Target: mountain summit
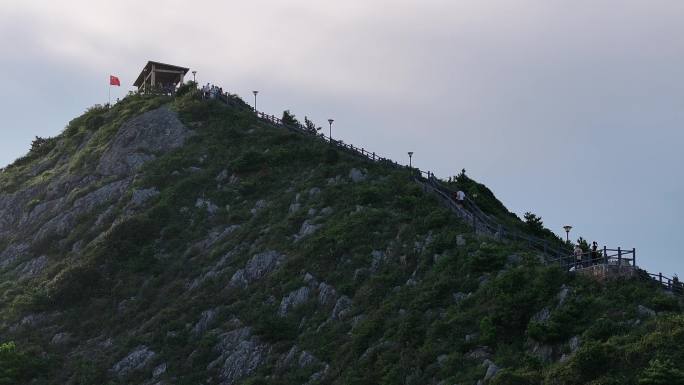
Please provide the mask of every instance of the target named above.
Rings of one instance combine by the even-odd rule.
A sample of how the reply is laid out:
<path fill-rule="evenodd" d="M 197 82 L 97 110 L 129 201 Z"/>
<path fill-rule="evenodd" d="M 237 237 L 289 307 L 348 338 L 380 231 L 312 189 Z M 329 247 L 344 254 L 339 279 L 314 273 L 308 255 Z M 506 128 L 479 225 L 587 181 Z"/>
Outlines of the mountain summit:
<path fill-rule="evenodd" d="M 0 172 L 0 384 L 284 384 L 568 384 L 684 384 L 684 319 L 679 298 L 646 281 L 621 277 L 604 281 L 546 264 L 538 248 L 485 233 L 454 213 L 414 179 L 415 170 L 369 160 L 313 136 L 286 129 L 258 116 L 240 98 L 229 95 L 222 100 L 206 100 L 185 85 L 176 96 L 131 95 L 110 108 L 96 107 L 70 122 L 59 137 L 36 140 L 28 154 Z M 447 185 L 467 193 L 487 217 L 561 248 L 564 244 L 541 226 L 531 226 L 507 211 L 488 189 L 462 173 Z"/>

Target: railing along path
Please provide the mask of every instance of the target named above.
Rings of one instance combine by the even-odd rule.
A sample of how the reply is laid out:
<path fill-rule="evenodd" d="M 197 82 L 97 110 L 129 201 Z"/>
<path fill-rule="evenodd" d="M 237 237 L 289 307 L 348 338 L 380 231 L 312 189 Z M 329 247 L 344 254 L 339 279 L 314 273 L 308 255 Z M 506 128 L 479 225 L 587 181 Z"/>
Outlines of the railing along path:
<path fill-rule="evenodd" d="M 559 243 L 551 243 L 546 240 L 527 235 L 517 230 L 508 228 L 485 213 L 468 196 L 462 202 L 456 199 L 455 192 L 445 185 L 430 171 L 426 171 L 400 164 L 393 160 L 361 147 L 357 147 L 318 133 L 318 130 L 309 128 L 301 124 L 285 124 L 280 118 L 255 110 L 256 117 L 275 126 L 306 135 L 313 136 L 330 144 L 347 153 L 397 169 L 409 169 L 414 172 L 413 180 L 420 185 L 424 191 L 433 193 L 451 211 L 466 223 L 473 227 L 474 231 L 478 234 L 525 243 L 530 247 L 543 253 L 544 261 L 547 265 L 557 265 L 562 269 L 578 271 L 596 266 L 615 266 L 619 269 L 635 268 L 639 278 L 655 283 L 674 294 L 684 295 L 684 286 L 678 279 L 665 276 L 661 273 L 655 274 L 637 268 L 636 263 L 636 250 L 610 249 L 605 247 L 595 253 L 590 252 L 584 253 L 579 260 L 570 249 Z"/>

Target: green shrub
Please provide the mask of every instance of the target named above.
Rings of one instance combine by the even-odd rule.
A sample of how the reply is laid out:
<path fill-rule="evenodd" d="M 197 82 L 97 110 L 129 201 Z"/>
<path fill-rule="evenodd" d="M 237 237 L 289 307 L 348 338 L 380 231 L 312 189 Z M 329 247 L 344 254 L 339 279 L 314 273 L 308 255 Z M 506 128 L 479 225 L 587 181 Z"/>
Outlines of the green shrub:
<path fill-rule="evenodd" d="M 538 371 L 534 370 L 516 369 L 518 370 L 508 369 L 503 369 L 491 380 L 490 385 L 536 385 L 541 383 L 542 379 Z"/>
<path fill-rule="evenodd" d="M 79 265 L 71 266 L 60 271 L 47 285 L 47 298 L 51 305 L 61 307 L 66 307 L 71 306 L 98 295 L 102 294 L 101 290 L 103 281 L 102 274 L 93 265 Z"/>
<path fill-rule="evenodd" d="M 256 171 L 260 169 L 264 166 L 266 159 L 262 153 L 254 151 L 247 151 L 235 159 L 230 165 L 233 170 L 239 173 L 244 173 Z"/>
<path fill-rule="evenodd" d="M 649 362 L 649 366 L 643 370 L 643 372 L 639 375 L 638 382 L 639 385 L 684 385 L 684 372 L 670 360 L 666 360 L 654 359 Z"/>
<path fill-rule="evenodd" d="M 0 385 L 11 385 L 32 383 L 31 380 L 43 377 L 41 373 L 45 364 L 37 355 L 32 355 L 18 351 L 16 344 L 13 342 L 0 343 Z"/>
<path fill-rule="evenodd" d="M 488 344 L 493 344 L 496 340 L 496 328 L 493 321 L 491 317 L 485 317 L 481 319 L 479 324 L 480 334 L 480 338 L 483 343 Z"/>

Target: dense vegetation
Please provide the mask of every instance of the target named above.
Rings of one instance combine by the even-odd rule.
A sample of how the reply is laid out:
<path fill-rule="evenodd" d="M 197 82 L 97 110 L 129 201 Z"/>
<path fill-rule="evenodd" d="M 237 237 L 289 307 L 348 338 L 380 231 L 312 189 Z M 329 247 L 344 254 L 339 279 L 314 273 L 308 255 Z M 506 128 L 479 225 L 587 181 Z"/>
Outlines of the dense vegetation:
<path fill-rule="evenodd" d="M 184 146 L 146 164 L 128 192 L 156 191 L 140 210 L 129 211 L 127 198 L 83 216 L 68 237 L 32 245 L 32 255 L 47 255 L 51 263 L 40 275 L 26 280 L 13 280 L 14 269 L 4 268 L 0 294 L 2 327 L 0 353 L 0 383 L 71 384 L 205 384 L 220 382 L 215 362 L 223 334 L 245 324 L 270 352 L 241 382 L 251 384 L 439 384 L 474 384 L 485 377 L 490 384 L 684 384 L 684 321 L 679 300 L 643 282 L 628 280 L 601 282 L 542 265 L 538 254 L 522 245 L 477 236 L 414 183 L 406 170 L 389 169 L 354 157 L 313 138 L 259 122 L 242 101 L 232 96 L 227 104 L 197 99 L 192 91 L 175 98 L 130 96 L 110 109 L 94 108 L 71 122 L 60 137 L 40 140 L 28 154 L 0 173 L 0 192 L 7 194 L 41 184 L 60 173 L 93 174 L 96 161 L 110 144 L 123 121 L 167 104 L 194 133 Z M 451 184 L 468 192 L 485 212 L 524 232 L 558 240 L 532 218 L 525 223 L 507 210 L 489 189 L 461 173 Z M 229 284 L 254 254 L 275 249 L 284 259 L 279 268 L 244 287 Z M 148 365 L 121 376 L 112 374 L 114 365 L 140 345 L 156 352 Z M 279 361 L 295 346 L 314 355 L 318 364 L 285 366 Z M 305 286 L 316 293 L 281 314 L 283 298 Z M 334 287 L 337 302 L 316 301 L 322 286 L 311 285 L 312 280 Z M 196 326 L 209 309 L 214 314 L 206 331 L 196 332 Z M 107 229 L 98 224 L 105 209 L 117 220 Z M 343 316 L 334 312 L 345 295 L 351 301 Z M 38 326 L 22 327 L 30 316 L 49 319 Z M 164 371 L 152 380 L 152 368 L 163 364 Z M 65 343 L 54 343 L 57 334 L 70 336 Z M 90 191 L 72 191 L 74 200 Z M 38 195 L 27 211 L 43 200 Z M 1 250 L 11 239 L 0 239 Z"/>

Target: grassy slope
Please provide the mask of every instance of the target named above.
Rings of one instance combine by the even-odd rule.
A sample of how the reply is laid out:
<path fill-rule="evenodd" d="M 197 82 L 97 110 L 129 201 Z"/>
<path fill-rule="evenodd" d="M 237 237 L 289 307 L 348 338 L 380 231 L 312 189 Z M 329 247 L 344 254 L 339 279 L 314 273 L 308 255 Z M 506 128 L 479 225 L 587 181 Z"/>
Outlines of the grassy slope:
<path fill-rule="evenodd" d="M 504 369 L 493 382 L 499 384 L 557 383 L 562 384 L 636 384 L 637 378 L 657 378 L 657 372 L 674 373 L 667 363 L 684 361 L 684 322 L 678 302 L 639 282 L 619 282 L 603 285 L 539 265 L 524 246 L 479 239 L 409 180 L 408 175 L 347 156 L 318 141 L 259 123 L 238 99 L 230 107 L 185 97 L 172 102 L 184 122 L 198 132 L 186 146 L 147 165 L 136 188 L 157 188 L 161 193 L 143 212 L 114 228 L 103 242 L 67 259 L 37 280 L 22 286 L 3 284 L 4 319 L 9 321 L 29 312 L 61 311 L 54 321 L 80 341 L 111 337 L 117 354 L 92 355 L 84 345 L 50 346 L 53 329 L 12 334 L 21 351 L 48 351 L 47 359 L 37 359 L 45 374 L 39 383 L 115 383 L 106 371 L 135 346 L 147 344 L 169 365 L 167 374 L 179 384 L 204 383 L 218 333 L 227 329 L 235 316 L 284 355 L 294 343 L 331 365 L 332 384 L 426 384 L 444 380 L 448 383 L 475 383 L 486 370 L 466 353 L 479 346 L 489 346 L 495 363 Z M 3 192 L 36 181 L 27 171 L 38 162 L 76 152 L 62 167 L 86 170 L 123 119 L 167 101 L 133 97 L 110 111 L 94 109 L 72 123 L 47 151 L 29 156 L 0 175 Z M 355 329 L 347 322 L 327 322 L 331 309 L 310 301 L 281 320 L 276 314 L 281 297 L 301 286 L 307 272 L 353 299 L 352 316 L 363 315 Z M 244 290 L 227 287 L 231 276 L 255 252 L 274 249 L 289 256 L 282 269 Z M 534 340 L 568 352 L 568 340 L 578 334 L 582 342 L 580 350 L 563 363 L 543 363 L 529 352 Z M 313 370 L 301 369 L 274 376 L 275 362 L 261 367 L 250 383 L 295 384 L 304 383 Z M 323 227 L 302 241 L 292 242 L 311 208 L 319 210 L 329 206 L 333 213 L 316 221 Z M 239 230 L 207 251 L 191 247 L 213 229 L 239 224 Z M 219 308 L 216 329 L 197 339 L 188 330 L 206 309 Z M 233 251 L 227 269 L 190 291 L 186 285 L 209 270 L 223 255 Z M 328 179 L 348 175 L 351 167 L 366 169 L 370 178 L 360 183 L 328 184 Z M 375 272 L 367 271 L 373 250 L 383 250 L 388 258 Z M 552 309 L 550 322 L 542 324 L 529 321 L 545 305 Z M 639 320 L 638 304 L 664 312 L 656 318 Z M 195 205 L 198 198 L 209 200 L 220 208 L 213 216 Z M 214 179 L 224 169 L 240 178 L 236 184 L 219 183 Z M 557 295 L 564 284 L 573 288 L 565 304 L 557 307 Z M 511 253 L 523 257 L 520 266 L 504 268 Z M 287 211 L 299 192 L 303 208 L 294 214 Z M 127 383 L 142 382 L 150 373 L 136 373 Z M 457 292 L 474 294 L 457 304 L 452 296 Z M 260 199 L 269 205 L 253 215 L 250 211 Z M 457 235 L 465 235 L 466 246 L 456 247 Z M 467 343 L 464 336 L 476 332 L 480 336 Z M 321 188 L 321 194 L 309 197 L 310 188 Z M 81 237 L 93 237 L 84 226 Z M 503 210 L 492 203 L 491 210 Z"/>

